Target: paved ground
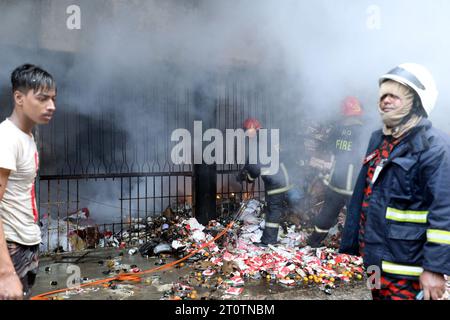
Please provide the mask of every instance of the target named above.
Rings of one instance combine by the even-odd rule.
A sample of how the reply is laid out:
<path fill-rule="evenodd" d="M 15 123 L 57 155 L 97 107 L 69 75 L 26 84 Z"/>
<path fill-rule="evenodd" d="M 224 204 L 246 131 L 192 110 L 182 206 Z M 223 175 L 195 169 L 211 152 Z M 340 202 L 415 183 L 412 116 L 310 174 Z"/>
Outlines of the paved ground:
<path fill-rule="evenodd" d="M 64 255 L 57 258 L 42 258 L 36 284 L 33 290 L 33 295 L 59 289 L 66 288 L 69 276 L 67 272 L 69 266 L 74 265 L 79 266 L 81 273 L 81 277 L 88 281 L 94 279 L 101 279 L 109 277 L 102 272 L 109 270 L 106 265 L 108 258 L 118 257 L 120 252 L 124 252 L 121 263 L 131 265 L 136 265 L 142 270 L 154 268 L 159 259 L 155 258 L 147 259 L 138 254 L 130 256 L 126 250 L 110 249 L 93 250 L 83 257 L 81 253 L 74 255 Z M 243 293 L 231 299 L 262 300 L 269 299 L 312 300 L 338 300 L 371 299 L 369 290 L 365 287 L 365 281 L 359 281 L 352 284 L 347 284 L 333 290 L 331 294 L 327 294 L 316 286 L 308 287 L 283 287 L 265 279 L 246 282 Z M 102 286 L 89 288 L 87 291 L 74 295 L 59 294 L 66 299 L 89 300 L 95 299 L 104 300 L 123 300 L 127 299 L 140 300 L 160 300 L 163 296 L 164 286 L 173 282 L 178 282 L 179 278 L 190 274 L 194 271 L 190 263 L 181 268 L 176 268 L 143 276 L 143 280 L 140 284 L 126 283 L 119 283 L 111 288 Z M 224 299 L 223 290 L 217 290 L 212 283 L 204 282 L 194 287 L 197 291 L 197 298 L 212 299 Z M 159 277 L 158 283 L 152 282 Z M 172 261 L 168 258 L 166 262 Z"/>

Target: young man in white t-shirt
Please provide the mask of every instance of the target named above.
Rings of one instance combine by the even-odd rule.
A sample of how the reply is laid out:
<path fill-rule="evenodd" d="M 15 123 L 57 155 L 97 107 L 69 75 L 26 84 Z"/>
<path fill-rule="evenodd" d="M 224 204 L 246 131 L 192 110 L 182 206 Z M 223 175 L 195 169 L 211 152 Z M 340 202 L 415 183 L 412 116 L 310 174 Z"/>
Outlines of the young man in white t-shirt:
<path fill-rule="evenodd" d="M 0 123 L 0 299 L 20 299 L 28 297 L 37 273 L 38 261 L 38 250 L 41 240 L 35 194 L 35 179 L 39 164 L 38 152 L 32 131 L 36 124 L 48 124 L 55 111 L 56 84 L 52 76 L 44 70 L 31 64 L 25 64 L 15 69 L 11 75 L 12 91 L 14 103 L 14 109 L 10 117 Z"/>

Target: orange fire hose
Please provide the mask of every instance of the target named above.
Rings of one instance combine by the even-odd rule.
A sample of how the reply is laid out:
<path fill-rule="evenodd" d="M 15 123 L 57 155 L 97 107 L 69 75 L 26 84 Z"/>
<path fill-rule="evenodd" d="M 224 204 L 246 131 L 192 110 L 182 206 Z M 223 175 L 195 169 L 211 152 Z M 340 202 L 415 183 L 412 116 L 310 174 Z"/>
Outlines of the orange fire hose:
<path fill-rule="evenodd" d="M 166 264 L 159 267 L 154 268 L 136 273 L 126 273 L 118 275 L 114 277 L 99 280 L 83 284 L 77 287 L 80 287 L 78 288 L 98 285 L 113 281 L 127 281 L 140 282 L 140 277 L 143 275 L 170 268 L 178 264 L 194 255 L 204 248 L 208 246 L 223 236 L 227 231 L 231 229 L 235 221 L 231 221 L 215 238 L 204 244 L 190 253 L 184 257 L 180 259 Z M 52 295 L 59 293 L 64 292 L 70 290 L 74 290 L 69 288 L 68 288 L 46 292 L 32 297 L 31 300 L 50 300 L 46 297 Z"/>

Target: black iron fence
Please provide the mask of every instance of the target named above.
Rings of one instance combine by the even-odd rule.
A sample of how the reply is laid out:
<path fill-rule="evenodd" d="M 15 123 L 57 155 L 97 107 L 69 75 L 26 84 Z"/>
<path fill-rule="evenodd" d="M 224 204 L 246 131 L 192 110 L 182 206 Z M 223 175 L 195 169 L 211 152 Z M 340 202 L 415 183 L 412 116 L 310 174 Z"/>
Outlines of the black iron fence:
<path fill-rule="evenodd" d="M 43 251 L 72 250 L 77 246 L 70 242 L 71 229 L 79 229 L 79 220 L 69 219 L 80 213 L 83 208 L 88 208 L 90 222 L 99 227 L 95 232 L 102 234 L 116 234 L 121 242 L 124 230 L 131 230 L 134 223 L 159 215 L 167 208 L 193 207 L 195 212 L 193 165 L 175 165 L 170 161 L 171 149 L 174 144 L 170 139 L 172 131 L 177 128 L 185 128 L 191 131 L 197 111 L 192 100 L 192 90 L 175 90 L 167 83 L 146 90 L 126 93 L 119 90 L 105 92 L 93 100 L 91 106 L 71 105 L 58 105 L 58 111 L 50 125 L 39 128 L 37 137 L 41 158 L 41 169 L 38 182 L 38 197 L 44 236 Z M 273 117 L 273 109 L 270 100 L 261 88 L 252 87 L 231 83 L 218 87 L 214 93 L 214 110 L 204 110 L 216 114 L 216 128 L 223 130 L 230 128 L 240 128 L 243 120 L 250 116 L 256 117 L 269 126 Z M 217 165 L 217 198 L 218 210 L 225 210 L 228 203 L 251 196 L 259 198 L 263 195 L 263 185 L 259 180 L 253 187 L 237 184 L 235 177 L 240 165 Z M 127 237 L 126 241 L 131 242 L 133 237 Z"/>

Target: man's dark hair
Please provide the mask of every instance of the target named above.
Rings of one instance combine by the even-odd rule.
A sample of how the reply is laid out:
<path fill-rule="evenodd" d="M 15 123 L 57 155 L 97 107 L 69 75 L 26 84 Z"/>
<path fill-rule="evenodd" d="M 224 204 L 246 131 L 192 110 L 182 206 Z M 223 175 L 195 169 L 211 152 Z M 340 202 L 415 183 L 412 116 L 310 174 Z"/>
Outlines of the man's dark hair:
<path fill-rule="evenodd" d="M 43 89 L 43 90 L 54 89 L 56 88 L 56 83 L 53 78 L 51 74 L 39 67 L 31 64 L 23 64 L 15 69 L 12 73 L 11 76 L 12 92 L 19 91 L 26 94 L 31 90 L 34 92 Z"/>

